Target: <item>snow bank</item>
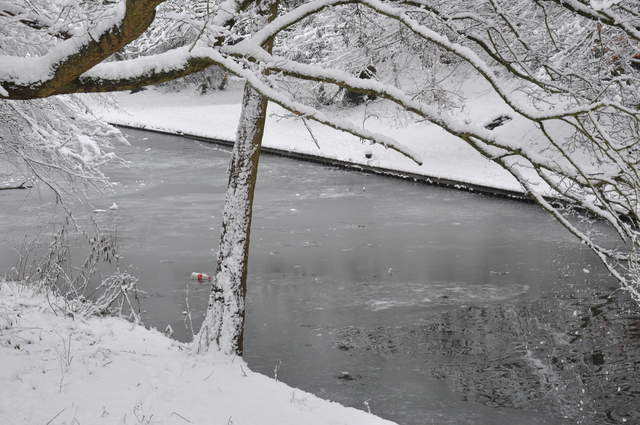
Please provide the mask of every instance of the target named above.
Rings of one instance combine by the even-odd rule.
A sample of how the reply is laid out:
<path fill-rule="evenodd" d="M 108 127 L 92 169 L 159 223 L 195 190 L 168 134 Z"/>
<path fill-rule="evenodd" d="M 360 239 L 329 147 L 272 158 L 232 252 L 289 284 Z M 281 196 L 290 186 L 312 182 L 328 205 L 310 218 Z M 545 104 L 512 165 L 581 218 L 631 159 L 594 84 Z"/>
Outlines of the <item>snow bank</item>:
<path fill-rule="evenodd" d="M 159 333 L 116 318 L 73 319 L 55 314 L 49 305 L 56 302 L 21 285 L 0 281 L 0 409 L 0 423 L 16 425 L 37 424 L 59 425 L 68 424 L 131 424 L 298 425 L 302 424 L 389 425 L 393 424 L 368 413 L 323 400 L 251 371 L 240 358 L 230 358 L 217 353 L 199 355 L 192 353 L 188 346 L 172 340 Z"/>
<path fill-rule="evenodd" d="M 290 114 L 276 105 L 270 104 L 268 121 L 263 142 L 264 146 L 333 159 L 456 181 L 462 183 L 485 186 L 519 192 L 523 192 L 522 187 L 508 172 L 484 157 L 464 142 L 429 123 L 401 122 L 397 117 L 385 116 L 389 111 L 360 107 L 340 111 L 342 118 L 361 124 L 366 113 L 372 117 L 365 122 L 367 130 L 388 134 L 417 153 L 425 163 L 420 166 L 398 153 L 379 146 L 361 142 L 355 137 L 307 120 L 309 125 L 321 148 L 317 147 L 303 122 L 299 119 L 282 117 Z M 202 96 L 190 90 L 179 92 L 165 92 L 152 89 L 134 94 L 116 92 L 115 96 L 121 106 L 120 110 L 108 109 L 96 110 L 97 115 L 111 123 L 233 141 L 240 114 L 242 88 L 237 85 L 227 90 Z M 503 102 L 476 80 L 465 82 L 465 93 L 471 101 L 461 117 L 467 121 L 485 123 L 509 111 Z M 531 134 L 525 123 L 516 118 L 495 131 L 507 137 L 527 142 Z M 531 179 L 539 181 L 531 172 Z"/>

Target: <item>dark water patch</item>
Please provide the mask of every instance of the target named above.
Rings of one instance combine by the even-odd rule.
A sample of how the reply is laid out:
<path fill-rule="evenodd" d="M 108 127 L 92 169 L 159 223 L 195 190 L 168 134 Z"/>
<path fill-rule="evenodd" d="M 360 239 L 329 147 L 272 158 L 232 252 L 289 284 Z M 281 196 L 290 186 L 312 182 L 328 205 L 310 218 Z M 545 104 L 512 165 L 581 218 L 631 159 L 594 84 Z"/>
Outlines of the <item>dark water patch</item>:
<path fill-rule="evenodd" d="M 502 410 L 516 409 L 525 412 L 535 411 L 567 423 L 594 424 L 637 423 L 640 413 L 640 311 L 625 295 L 616 292 L 588 289 L 574 291 L 556 291 L 532 302 L 512 302 L 474 305 L 445 312 L 417 326 L 364 328 L 350 326 L 338 329 L 333 336 L 336 348 L 358 356 L 358 352 L 371 352 L 383 357 L 406 356 L 422 360 L 428 375 L 442 382 L 459 400 Z M 417 417 L 409 423 L 423 423 Z"/>
<path fill-rule="evenodd" d="M 444 364 L 433 368 L 431 373 L 446 381 L 455 391 L 474 401 L 493 407 L 511 407 L 521 409 L 540 409 L 582 424 L 621 423 L 639 418 L 640 408 L 637 397 L 640 393 L 640 340 L 627 330 L 637 328 L 640 318 L 637 307 L 630 305 L 627 298 L 614 295 L 611 299 L 601 292 L 590 290 L 580 290 L 575 292 L 559 294 L 526 304 L 501 304 L 488 307 L 473 307 L 443 315 L 443 319 L 426 330 L 425 339 L 431 342 L 428 349 L 443 356 Z"/>

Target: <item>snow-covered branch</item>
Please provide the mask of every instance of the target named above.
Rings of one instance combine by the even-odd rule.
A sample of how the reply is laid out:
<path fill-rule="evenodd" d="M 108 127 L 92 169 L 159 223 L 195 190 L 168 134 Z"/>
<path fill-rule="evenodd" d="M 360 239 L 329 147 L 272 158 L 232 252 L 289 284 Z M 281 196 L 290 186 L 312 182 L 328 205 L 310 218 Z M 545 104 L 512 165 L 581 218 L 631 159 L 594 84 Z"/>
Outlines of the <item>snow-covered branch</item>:
<path fill-rule="evenodd" d="M 245 78 L 250 85 L 258 92 L 273 102 L 278 104 L 296 115 L 313 120 L 338 130 L 342 131 L 383 146 L 389 149 L 394 150 L 404 155 L 420 165 L 422 164 L 422 160 L 418 154 L 390 137 L 382 134 L 372 132 L 362 128 L 349 122 L 332 116 L 307 105 L 305 105 L 292 99 L 285 94 L 272 88 L 261 80 L 254 74 L 232 59 L 226 58 L 217 51 L 213 50 L 210 53 L 211 57 L 218 64 L 239 76 Z"/>
<path fill-rule="evenodd" d="M 123 61 L 103 63 L 85 73 L 65 88 L 66 92 L 106 92 L 128 90 L 149 85 L 157 84 L 175 79 L 201 71 L 215 64 L 207 54 L 208 48 L 204 53 L 199 49 L 192 49 L 188 47 L 180 47 L 166 52 Z"/>
<path fill-rule="evenodd" d="M 565 8 L 585 18 L 593 20 L 604 24 L 622 29 L 631 37 L 637 41 L 640 41 L 640 26 L 638 23 L 630 24 L 627 19 L 629 17 L 620 14 L 615 10 L 619 8 L 621 1 L 601 0 L 591 0 L 590 5 L 587 5 L 577 0 L 547 0 L 555 3 L 561 7 Z M 621 9 L 624 14 L 627 15 L 625 10 Z"/>
<path fill-rule="evenodd" d="M 149 26 L 155 17 L 155 8 L 165 0 L 127 0 L 118 3 L 112 10 L 110 17 L 85 33 L 76 35 L 58 44 L 47 54 L 34 57 L 0 56 L 0 85 L 3 89 L 0 93 L 0 98 L 13 99 L 35 99 L 68 92 L 67 86 L 82 74 L 108 58 L 127 44 L 139 37 Z"/>

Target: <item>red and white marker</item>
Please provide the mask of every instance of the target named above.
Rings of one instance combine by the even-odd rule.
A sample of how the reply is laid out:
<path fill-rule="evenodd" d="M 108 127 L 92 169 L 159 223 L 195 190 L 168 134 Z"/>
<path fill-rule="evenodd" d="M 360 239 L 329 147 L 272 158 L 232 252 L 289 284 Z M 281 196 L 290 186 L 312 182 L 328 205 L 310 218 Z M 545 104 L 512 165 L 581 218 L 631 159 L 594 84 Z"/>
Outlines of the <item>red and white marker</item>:
<path fill-rule="evenodd" d="M 193 280 L 197 280 L 199 282 L 207 281 L 211 281 L 213 279 L 209 275 L 202 273 L 193 272 L 191 275 L 191 279 Z"/>

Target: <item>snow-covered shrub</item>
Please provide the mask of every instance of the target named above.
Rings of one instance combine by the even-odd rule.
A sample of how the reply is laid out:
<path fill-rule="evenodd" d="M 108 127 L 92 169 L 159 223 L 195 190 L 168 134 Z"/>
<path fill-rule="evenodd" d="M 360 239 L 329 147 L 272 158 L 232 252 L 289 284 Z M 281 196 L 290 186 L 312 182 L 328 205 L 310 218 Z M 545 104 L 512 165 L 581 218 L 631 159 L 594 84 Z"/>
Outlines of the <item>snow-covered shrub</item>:
<path fill-rule="evenodd" d="M 79 234 L 74 227 L 67 223 L 59 228 L 51 237 L 43 255 L 37 255 L 39 241 L 33 241 L 22 248 L 17 266 L 12 269 L 7 278 L 59 298 L 59 302 L 52 307 L 67 315 L 85 317 L 95 315 L 114 315 L 127 318 L 136 322 L 141 322 L 140 309 L 140 291 L 137 285 L 138 279 L 130 273 L 120 269 L 116 232 L 105 232 L 96 224 L 91 234 Z M 80 263 L 72 256 L 70 247 L 78 243 L 78 237 L 86 255 Z M 98 278 L 98 271 L 106 274 L 106 278 Z"/>

